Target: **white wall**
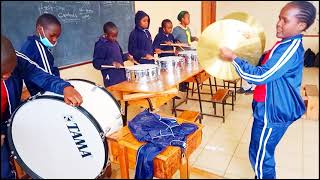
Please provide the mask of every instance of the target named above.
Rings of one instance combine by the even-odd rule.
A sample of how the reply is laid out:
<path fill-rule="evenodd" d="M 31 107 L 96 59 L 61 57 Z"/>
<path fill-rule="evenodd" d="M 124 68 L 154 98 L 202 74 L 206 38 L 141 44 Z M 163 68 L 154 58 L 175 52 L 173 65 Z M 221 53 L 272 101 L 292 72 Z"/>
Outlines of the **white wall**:
<path fill-rule="evenodd" d="M 166 19 L 166 18 L 170 19 L 173 23 L 173 27 L 177 26 L 180 23 L 177 19 L 177 15 L 178 15 L 180 11 L 185 10 L 189 12 L 190 14 L 190 22 L 189 26 L 191 30 L 192 35 L 195 36 L 199 37 L 201 33 L 201 1 L 135 1 L 135 11 L 142 10 L 147 13 L 150 17 L 150 25 L 149 30 L 151 34 L 153 39 L 156 35 L 158 33 L 158 29 L 161 25 L 162 20 Z"/>
<path fill-rule="evenodd" d="M 290 1 L 238 1 L 240 2 L 234 1 L 217 1 L 216 8 L 216 14 L 217 20 L 221 19 L 226 15 L 232 12 L 236 12 L 238 11 L 247 13 L 255 18 L 264 28 L 266 36 L 266 49 L 270 49 L 277 40 L 275 35 L 276 31 L 276 25 L 280 11 L 285 4 Z M 319 37 L 304 37 L 303 42 L 305 49 L 310 48 L 316 53 L 319 52 Z M 314 34 L 315 32 L 319 32 L 319 21 L 318 21 L 311 26 L 309 31 L 313 32 L 307 32 L 307 34 Z M 317 16 L 318 20 L 319 20 L 319 1 L 312 1 L 317 9 Z"/>

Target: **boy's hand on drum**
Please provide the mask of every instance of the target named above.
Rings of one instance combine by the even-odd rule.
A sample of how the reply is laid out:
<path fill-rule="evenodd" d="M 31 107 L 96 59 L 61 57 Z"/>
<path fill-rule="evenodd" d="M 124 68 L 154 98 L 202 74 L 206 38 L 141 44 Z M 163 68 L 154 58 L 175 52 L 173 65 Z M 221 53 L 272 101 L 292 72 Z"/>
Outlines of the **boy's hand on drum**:
<path fill-rule="evenodd" d="M 68 86 L 64 88 L 64 101 L 69 105 L 75 106 L 79 106 L 81 105 L 83 101 L 82 97 L 78 91 L 73 88 L 75 87 L 71 86 Z"/>
<path fill-rule="evenodd" d="M 220 48 L 220 56 L 223 60 L 227 61 L 231 61 L 230 62 L 234 60 L 237 56 L 235 54 L 231 49 L 225 47 L 221 47 L 223 48 Z"/>
<path fill-rule="evenodd" d="M 174 53 L 177 57 L 179 53 L 179 51 L 177 50 L 175 50 Z"/>
<path fill-rule="evenodd" d="M 157 48 L 155 50 L 156 55 L 157 54 L 163 53 L 162 52 L 162 50 Z"/>
<path fill-rule="evenodd" d="M 124 66 L 120 63 L 115 61 L 111 64 L 113 64 L 113 66 L 117 67 L 115 68 L 120 68 Z"/>
<path fill-rule="evenodd" d="M 146 54 L 145 58 L 149 60 L 153 60 L 154 58 L 152 55 L 148 54 Z"/>

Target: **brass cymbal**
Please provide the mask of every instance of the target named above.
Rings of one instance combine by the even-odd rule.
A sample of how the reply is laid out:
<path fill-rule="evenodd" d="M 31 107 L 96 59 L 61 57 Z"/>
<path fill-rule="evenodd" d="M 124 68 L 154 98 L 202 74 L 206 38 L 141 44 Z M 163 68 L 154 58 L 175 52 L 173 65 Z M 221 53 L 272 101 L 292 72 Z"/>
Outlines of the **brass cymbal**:
<path fill-rule="evenodd" d="M 262 25 L 258 23 L 254 17 L 247 14 L 248 13 L 240 12 L 233 12 L 223 17 L 223 19 L 232 19 L 241 21 L 246 23 L 250 25 L 258 34 L 260 38 L 261 44 L 262 45 L 261 54 L 264 52 L 266 39 L 264 29 Z"/>
<path fill-rule="evenodd" d="M 252 64 L 256 65 L 263 51 L 262 48 L 263 45 L 257 30 L 247 23 L 242 21 L 231 19 L 224 19 L 215 22 L 207 27 L 202 33 L 199 39 L 197 48 L 198 58 L 201 65 L 208 73 L 220 79 L 229 80 L 233 80 L 239 78 L 239 77 L 233 65 L 229 62 L 224 61 L 219 57 L 221 47 L 225 47 L 229 48 L 234 51 L 236 55 L 247 60 Z"/>

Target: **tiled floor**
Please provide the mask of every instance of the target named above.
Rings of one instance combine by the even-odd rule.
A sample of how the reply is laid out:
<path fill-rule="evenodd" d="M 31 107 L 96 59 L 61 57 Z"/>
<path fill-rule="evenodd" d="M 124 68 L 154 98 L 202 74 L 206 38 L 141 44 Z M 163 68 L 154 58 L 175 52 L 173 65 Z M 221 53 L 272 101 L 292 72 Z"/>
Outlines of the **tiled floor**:
<path fill-rule="evenodd" d="M 254 178 L 254 173 L 251 167 L 248 156 L 248 151 L 251 129 L 253 120 L 251 107 L 252 95 L 241 95 L 237 95 L 235 110 L 231 111 L 231 106 L 226 106 L 226 119 L 223 125 L 222 119 L 213 117 L 205 116 L 202 122 L 204 126 L 202 143 L 198 149 L 194 152 L 190 158 L 190 163 L 192 167 L 212 173 L 225 178 Z M 291 125 L 278 145 L 275 153 L 277 178 L 319 178 L 319 120 L 315 120 L 299 119 Z M 319 86 L 319 68 L 306 68 L 304 71 L 303 84 L 313 84 Z M 199 108 L 197 101 L 189 101 L 181 106 L 182 109 L 190 109 L 194 110 Z M 140 107 L 129 107 L 129 119 L 135 116 L 135 114 L 142 110 Z M 171 101 L 168 104 L 161 107 L 160 112 L 171 114 Z M 213 113 L 212 104 L 204 102 L 203 105 L 204 112 Z M 112 178 L 120 178 L 119 166 L 114 165 Z M 191 171 L 191 178 L 213 178 L 202 175 L 196 174 Z M 134 170 L 130 170 L 130 178 L 134 178 Z M 218 110 L 217 113 L 221 113 L 221 106 L 217 105 Z M 178 171 L 173 178 L 179 178 Z M 203 88 L 204 92 L 208 87 L 204 86 Z"/>

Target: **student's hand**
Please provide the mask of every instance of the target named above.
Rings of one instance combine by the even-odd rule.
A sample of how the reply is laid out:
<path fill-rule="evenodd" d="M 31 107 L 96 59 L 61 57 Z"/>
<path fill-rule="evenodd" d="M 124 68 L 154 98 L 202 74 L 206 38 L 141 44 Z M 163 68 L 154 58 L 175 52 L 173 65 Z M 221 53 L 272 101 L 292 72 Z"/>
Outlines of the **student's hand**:
<path fill-rule="evenodd" d="M 120 68 L 124 66 L 120 63 L 115 61 L 111 64 L 113 64 L 113 66 L 117 67 L 115 68 Z"/>
<path fill-rule="evenodd" d="M 132 55 L 128 54 L 128 60 L 134 63 L 135 64 L 141 64 L 139 63 L 134 59 Z"/>
<path fill-rule="evenodd" d="M 234 60 L 237 56 L 235 55 L 233 51 L 228 48 L 224 47 L 223 47 L 221 48 L 220 49 L 220 56 L 222 59 L 226 61 L 230 61 L 230 62 Z"/>
<path fill-rule="evenodd" d="M 162 52 L 162 50 L 157 48 L 155 50 L 156 55 L 157 54 L 163 53 Z"/>
<path fill-rule="evenodd" d="M 175 50 L 174 53 L 177 57 L 179 53 L 179 51 L 177 50 Z"/>
<path fill-rule="evenodd" d="M 197 41 L 200 40 L 196 37 L 192 37 L 192 41 Z"/>
<path fill-rule="evenodd" d="M 5 135 L 1 135 L 1 148 L 4 142 Z"/>
<path fill-rule="evenodd" d="M 82 97 L 78 91 L 73 88 L 75 87 L 71 86 L 68 86 L 64 88 L 64 101 L 68 104 L 74 106 L 79 106 L 81 105 L 83 101 Z"/>
<path fill-rule="evenodd" d="M 165 44 L 170 45 L 174 43 L 171 41 L 165 41 Z"/>
<path fill-rule="evenodd" d="M 149 60 L 153 60 L 154 58 L 152 55 L 148 54 L 146 54 L 145 58 Z"/>

